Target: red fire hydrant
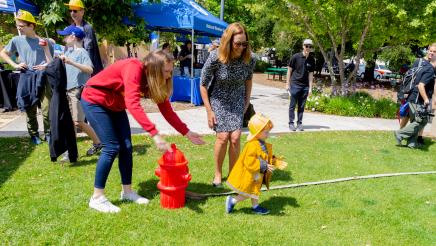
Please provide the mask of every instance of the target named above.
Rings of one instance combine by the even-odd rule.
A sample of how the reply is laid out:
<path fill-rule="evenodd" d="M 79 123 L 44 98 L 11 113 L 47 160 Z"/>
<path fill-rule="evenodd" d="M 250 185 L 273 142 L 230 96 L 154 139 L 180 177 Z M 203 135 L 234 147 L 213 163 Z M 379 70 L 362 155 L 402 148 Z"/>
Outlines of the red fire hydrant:
<path fill-rule="evenodd" d="M 160 177 L 160 180 L 157 186 L 160 191 L 161 199 L 161 207 L 166 208 L 173 209 L 183 207 L 185 203 L 185 190 L 191 178 L 187 164 L 189 164 L 183 153 L 177 148 L 175 144 L 171 145 L 172 152 L 165 152 L 162 157 L 158 160 L 159 166 L 155 171 L 156 176 Z"/>

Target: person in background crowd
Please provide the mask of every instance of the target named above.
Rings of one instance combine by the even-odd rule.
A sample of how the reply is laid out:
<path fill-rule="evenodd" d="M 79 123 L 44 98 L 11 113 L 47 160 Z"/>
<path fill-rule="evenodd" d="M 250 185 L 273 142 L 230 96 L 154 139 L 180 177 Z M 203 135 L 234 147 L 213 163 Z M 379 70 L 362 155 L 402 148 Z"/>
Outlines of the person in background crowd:
<path fill-rule="evenodd" d="M 229 159 L 229 173 L 238 158 L 240 150 L 240 145 L 241 129 L 243 125 L 243 116 L 249 105 L 251 93 L 253 72 L 256 62 L 254 56 L 251 51 L 248 34 L 244 26 L 239 23 L 233 23 L 228 26 L 221 37 L 221 42 L 219 48 L 211 52 L 202 70 L 200 91 L 207 113 L 209 127 L 216 132 L 216 138 L 214 150 L 215 174 L 212 184 L 215 187 L 222 187 L 222 168 L 228 145 Z"/>
<path fill-rule="evenodd" d="M 400 129 L 404 128 L 408 123 L 410 119 L 409 114 L 409 105 L 407 101 L 408 100 L 402 100 L 399 112 L 400 116 Z M 430 61 L 434 55 L 435 57 L 436 55 L 436 43 L 432 43 L 434 44 L 429 45 L 428 49 L 427 54 L 423 59 Z M 422 145 L 424 144 L 424 140 L 423 135 L 424 128 L 419 131 L 417 140 L 417 144 Z M 419 64 L 419 59 L 417 59 L 412 66 L 413 67 L 417 67 Z M 403 64 L 402 69 L 404 66 Z M 435 100 L 434 97 L 433 100 Z"/>
<path fill-rule="evenodd" d="M 218 40 L 214 40 L 208 50 L 208 52 L 210 52 L 218 48 L 220 43 L 220 41 Z"/>
<path fill-rule="evenodd" d="M 73 25 L 78 27 L 82 29 L 85 33 L 85 38 L 83 39 L 84 45 L 83 45 L 85 49 L 88 53 L 90 57 L 93 64 L 93 72 L 91 76 L 93 76 L 102 70 L 103 70 L 103 66 L 100 54 L 96 36 L 93 28 L 90 24 L 83 20 L 85 9 L 83 2 L 80 0 L 70 0 L 70 3 L 66 4 L 69 8 L 70 15 L 73 21 Z"/>
<path fill-rule="evenodd" d="M 96 132 L 103 145 L 99 159 L 97 163 L 94 186 L 94 191 L 88 206 L 101 212 L 117 213 L 121 209 L 108 201 L 104 194 L 105 185 L 114 160 L 118 156 L 122 185 L 121 199 L 131 201 L 140 204 L 148 204 L 148 199 L 140 196 L 132 190 L 132 148 L 130 124 L 127 116 L 126 108 L 144 129 L 150 133 L 158 149 L 163 152 L 168 151 L 170 147 L 159 134 L 154 124 L 150 122 L 140 103 L 140 99 L 145 96 L 151 98 L 153 102 L 157 104 L 164 118 L 180 133 L 185 136 L 194 144 L 204 144 L 202 138 L 196 133 L 190 131 L 173 110 L 169 101 L 169 97 L 172 93 L 172 86 L 173 56 L 160 50 L 148 53 L 143 62 L 135 58 L 121 60 L 116 62 L 89 80 L 84 88 L 81 101 L 86 117 Z"/>
<path fill-rule="evenodd" d="M 290 61 L 288 66 L 287 79 L 287 83 L 286 87 L 290 96 L 291 96 L 289 108 L 289 128 L 292 132 L 297 130 L 302 131 L 304 130 L 302 123 L 303 116 L 305 104 L 308 97 L 312 93 L 313 79 L 313 74 L 315 67 L 315 62 L 314 58 L 310 54 L 313 44 L 312 40 L 306 39 L 303 43 L 303 51 L 293 55 Z M 297 128 L 294 124 L 295 114 L 295 109 L 298 104 Z"/>
<path fill-rule="evenodd" d="M 102 147 L 99 139 L 94 131 L 89 125 L 85 123 L 85 116 L 80 101 L 81 94 L 83 87 L 89 78 L 93 71 L 93 65 L 86 50 L 82 46 L 82 41 L 86 34 L 79 28 L 75 26 L 68 26 L 62 31 L 57 31 L 58 34 L 65 36 L 64 41 L 68 48 L 64 55 L 59 56 L 65 63 L 67 79 L 67 97 L 70 105 L 70 109 L 74 125 L 86 133 L 93 141 L 93 146 L 85 153 L 89 156 L 97 153 Z M 66 152 L 62 161 L 68 161 L 68 152 Z"/>
<path fill-rule="evenodd" d="M 35 30 L 37 23 L 31 13 L 20 9 L 15 19 L 17 28 L 22 35 L 13 37 L 0 53 L 0 57 L 14 68 L 14 69 L 23 71 L 44 70 L 47 64 L 51 62 L 53 58 L 53 48 L 50 42 L 37 36 Z M 28 132 L 31 138 L 32 143 L 37 144 L 41 144 L 41 140 L 38 132 L 37 109 L 37 102 L 29 107 L 25 108 Z M 44 128 L 45 140 L 49 141 L 50 136 L 49 107 L 51 95 L 51 89 L 49 85 L 44 85 L 43 93 L 40 97 Z M 31 81 L 20 79 L 17 91 L 17 96 L 25 94 L 30 96 L 31 92 L 23 92 L 23 90 L 30 87 Z M 16 63 L 11 59 L 11 55 L 17 52 L 19 56 L 20 63 Z M 25 76 L 20 77 L 25 78 Z"/>
<path fill-rule="evenodd" d="M 402 145 L 402 141 L 406 139 L 408 148 L 419 148 L 423 146 L 423 143 L 418 142 L 419 132 L 423 130 L 429 119 L 428 113 L 429 113 L 428 107 L 430 105 L 435 85 L 436 54 L 427 56 L 430 60 L 424 59 L 421 61 L 422 69 L 417 72 L 416 77 L 417 86 L 412 90 L 411 94 L 406 98 L 409 106 L 409 115 L 410 123 L 399 130 L 393 132 L 398 145 Z M 435 43 L 430 46 L 436 46 L 436 43 Z"/>
<path fill-rule="evenodd" d="M 187 73 L 191 74 L 191 63 L 193 58 L 192 55 L 192 47 L 191 40 L 190 42 L 189 40 L 185 42 L 184 46 L 181 47 L 181 50 L 178 55 L 178 58 L 180 62 L 181 75 L 183 76 L 188 75 Z"/>
<path fill-rule="evenodd" d="M 162 46 L 162 51 L 167 52 L 165 53 L 171 54 L 171 48 L 170 44 L 166 42 L 166 44 L 165 42 Z"/>

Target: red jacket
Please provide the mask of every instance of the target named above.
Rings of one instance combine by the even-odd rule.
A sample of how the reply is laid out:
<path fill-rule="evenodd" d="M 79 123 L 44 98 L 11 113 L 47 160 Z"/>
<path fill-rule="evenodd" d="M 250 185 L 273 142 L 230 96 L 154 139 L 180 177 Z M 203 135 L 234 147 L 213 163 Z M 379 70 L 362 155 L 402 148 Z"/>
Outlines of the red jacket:
<path fill-rule="evenodd" d="M 116 112 L 128 109 L 137 122 L 148 132 L 153 136 L 158 133 L 156 127 L 149 119 L 140 104 L 140 98 L 147 94 L 146 85 L 143 81 L 143 72 L 144 66 L 142 62 L 134 58 L 121 60 L 116 62 L 87 81 L 86 86 L 82 94 L 83 99 L 91 103 L 97 104 Z M 168 99 L 165 102 L 158 104 L 159 110 L 167 121 L 181 134 L 185 135 L 189 130 L 173 110 Z"/>

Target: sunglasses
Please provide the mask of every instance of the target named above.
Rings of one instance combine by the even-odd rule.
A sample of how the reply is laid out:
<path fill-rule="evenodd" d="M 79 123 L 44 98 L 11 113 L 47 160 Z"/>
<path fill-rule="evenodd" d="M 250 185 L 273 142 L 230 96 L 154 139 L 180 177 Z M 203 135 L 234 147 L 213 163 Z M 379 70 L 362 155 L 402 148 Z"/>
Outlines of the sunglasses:
<path fill-rule="evenodd" d="M 312 48 L 314 46 L 310 45 L 303 45 L 307 48 Z"/>
<path fill-rule="evenodd" d="M 76 13 L 79 11 L 77 10 L 69 10 L 70 14 L 71 12 Z"/>
<path fill-rule="evenodd" d="M 246 41 L 244 42 L 233 42 L 234 45 L 239 48 L 239 47 L 243 46 L 245 49 L 248 45 L 248 42 Z"/>

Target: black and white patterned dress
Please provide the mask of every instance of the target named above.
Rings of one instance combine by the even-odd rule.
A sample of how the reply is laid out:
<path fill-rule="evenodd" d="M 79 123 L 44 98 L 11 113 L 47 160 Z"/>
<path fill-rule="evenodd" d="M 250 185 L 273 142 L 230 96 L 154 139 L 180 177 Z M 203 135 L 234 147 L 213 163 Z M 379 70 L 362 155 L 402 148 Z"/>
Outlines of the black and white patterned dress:
<path fill-rule="evenodd" d="M 202 69 L 201 78 L 201 85 L 205 86 L 208 88 L 213 78 L 215 78 L 213 89 L 209 99 L 212 109 L 216 116 L 217 124 L 214 130 L 217 132 L 230 132 L 242 128 L 245 92 L 245 84 L 247 80 L 251 80 L 253 76 L 253 72 L 256 61 L 253 55 L 249 63 L 247 64 L 241 59 L 231 61 L 227 64 L 221 63 L 218 59 L 217 50 L 215 50 L 210 53 L 208 58 Z"/>

